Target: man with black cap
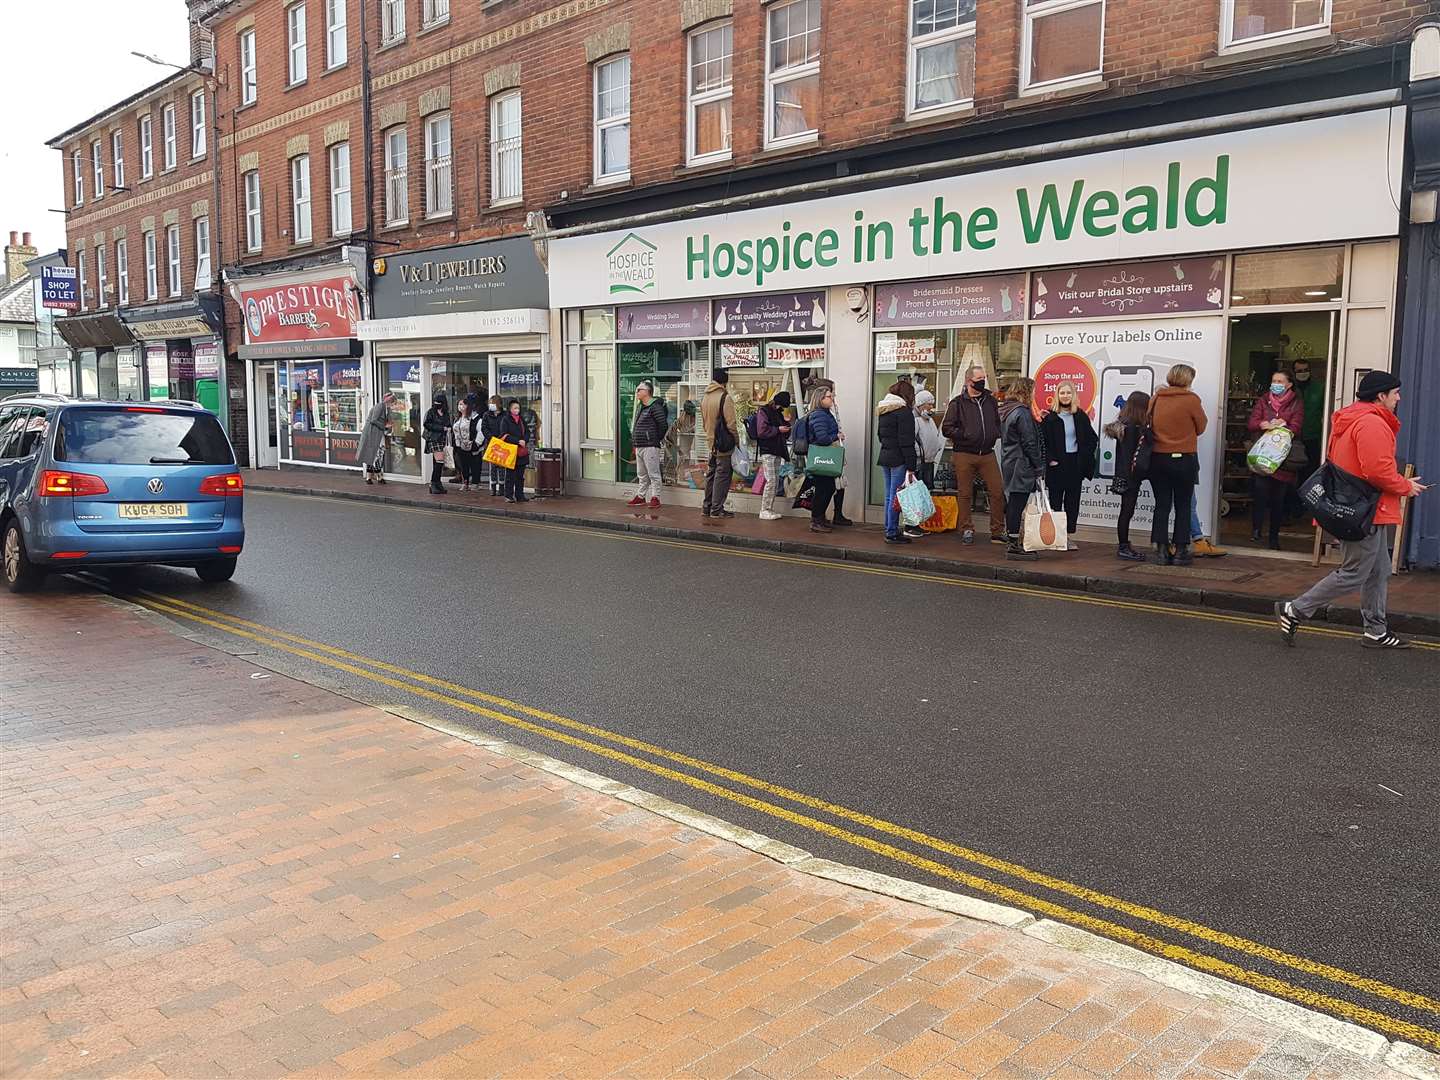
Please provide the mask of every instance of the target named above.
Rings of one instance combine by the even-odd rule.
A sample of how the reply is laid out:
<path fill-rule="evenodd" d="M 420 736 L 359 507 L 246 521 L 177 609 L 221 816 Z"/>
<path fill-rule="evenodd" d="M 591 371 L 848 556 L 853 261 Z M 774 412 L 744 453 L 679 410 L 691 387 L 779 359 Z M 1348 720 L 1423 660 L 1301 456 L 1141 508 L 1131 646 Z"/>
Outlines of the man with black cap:
<path fill-rule="evenodd" d="M 1389 372 L 1371 371 L 1362 379 L 1353 404 L 1334 413 L 1327 458 L 1338 468 L 1362 479 L 1381 492 L 1371 533 L 1360 541 L 1341 543 L 1342 565 L 1294 601 L 1275 603 L 1278 624 L 1286 643 L 1293 646 L 1299 623 L 1345 594 L 1360 589 L 1364 633 L 1360 642 L 1364 647 L 1384 649 L 1407 648 L 1410 643 L 1387 630 L 1386 601 L 1391 568 L 1385 526 L 1401 523 L 1399 498 L 1418 495 L 1427 489 L 1418 478 L 1408 479 L 1399 474 L 1395 460 L 1396 437 L 1401 423 L 1396 414 L 1400 400 L 1401 381 Z"/>

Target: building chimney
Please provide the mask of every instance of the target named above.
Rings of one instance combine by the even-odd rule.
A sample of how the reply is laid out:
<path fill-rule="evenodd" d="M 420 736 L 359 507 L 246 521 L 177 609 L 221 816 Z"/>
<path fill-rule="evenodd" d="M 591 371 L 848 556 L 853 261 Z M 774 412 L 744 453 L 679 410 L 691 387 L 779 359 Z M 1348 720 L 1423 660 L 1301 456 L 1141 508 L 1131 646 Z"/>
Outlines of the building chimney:
<path fill-rule="evenodd" d="M 11 230 L 9 236 L 9 245 L 14 246 L 18 244 L 19 240 L 19 231 Z"/>
<path fill-rule="evenodd" d="M 24 242 L 20 242 L 21 232 L 12 230 L 9 235 L 10 243 L 4 248 L 4 268 L 5 280 L 7 284 L 16 282 L 27 277 L 29 272 L 25 263 L 38 256 L 38 251 L 31 243 L 31 235 L 28 231 L 23 234 Z"/>
<path fill-rule="evenodd" d="M 32 233 L 26 230 L 23 234 L 23 238 L 22 242 L 23 246 L 28 247 L 32 246 Z"/>

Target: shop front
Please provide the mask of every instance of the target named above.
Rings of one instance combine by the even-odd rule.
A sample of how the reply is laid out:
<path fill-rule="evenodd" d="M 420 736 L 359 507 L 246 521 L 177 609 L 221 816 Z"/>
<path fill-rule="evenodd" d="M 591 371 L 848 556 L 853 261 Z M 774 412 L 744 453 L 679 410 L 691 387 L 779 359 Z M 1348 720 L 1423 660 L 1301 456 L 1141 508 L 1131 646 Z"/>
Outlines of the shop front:
<path fill-rule="evenodd" d="M 548 408 L 549 304 L 546 275 L 529 238 L 483 242 L 374 258 L 372 265 L 372 318 L 360 321 L 356 334 L 373 348 L 375 396 L 393 392 L 386 468 L 393 478 L 418 481 L 425 475 L 421 421 L 435 393 L 446 393 L 453 417 L 460 401 L 472 396 L 483 406 L 491 396 L 519 400 L 536 448 L 559 442 Z"/>
<path fill-rule="evenodd" d="M 730 339 L 713 329 L 746 293 L 717 290 L 749 284 L 777 307 L 814 295 L 824 374 L 836 384 L 849 488 L 863 490 L 874 521 L 882 496 L 872 410 L 891 384 L 903 379 L 936 395 L 937 419 L 971 367 L 982 368 L 992 387 L 1009 374 L 1037 379 L 1037 410 L 1048 408 L 1060 381 L 1072 382 L 1098 429 L 1111 421 L 1132 390 L 1154 391 L 1175 362 L 1192 365 L 1211 426 L 1201 444 L 1200 517 L 1227 542 L 1250 543 L 1249 412 L 1277 369 L 1285 372 L 1309 411 L 1299 444 L 1319 458 L 1330 411 L 1348 403 L 1363 372 L 1390 365 L 1397 287 L 1404 109 L 1371 109 L 971 173 L 962 176 L 616 231 L 558 236 L 551 240 L 552 296 L 564 313 L 571 418 L 584 435 L 569 452 L 594 494 L 624 493 L 634 378 L 683 372 L 694 383 L 702 366 L 730 367 L 721 351 Z M 1082 498 L 1081 524 L 1111 529 L 1120 501 L 1109 493 L 1115 447 L 1105 438 Z M 1282 532 L 1282 548 L 1309 551 L 1312 537 L 1298 514 Z M 1306 182 L 1298 187 L 1275 160 L 1306 160 Z M 948 450 L 937 468 L 937 488 L 954 486 Z M 752 333 L 769 386 L 771 345 Z M 682 426 L 686 387 L 677 381 L 673 393 Z M 675 483 L 686 486 L 677 433 Z M 738 407 L 750 388 L 731 376 Z M 1151 513 L 1147 489 L 1136 523 Z"/>
<path fill-rule="evenodd" d="M 222 378 L 219 361 L 222 312 L 219 297 L 200 293 L 196 297 L 181 302 L 120 310 L 120 315 L 139 347 L 117 354 L 116 385 L 119 400 L 151 401 L 170 400 L 195 401 L 224 420 Z"/>
<path fill-rule="evenodd" d="M 94 314 L 74 315 L 55 319 L 55 328 L 69 345 L 72 354 L 68 392 L 85 399 L 116 400 L 121 398 L 121 364 L 128 375 L 135 365 L 139 344 L 127 326 L 115 312 L 107 311 Z M 56 361 L 50 365 L 50 380 L 41 375 L 42 390 L 49 381 L 58 389 L 65 381 L 58 353 L 52 353 Z"/>
<path fill-rule="evenodd" d="M 360 292 L 354 267 L 348 262 L 228 282 L 243 323 L 244 340 L 237 351 L 251 371 L 252 460 L 260 468 L 293 465 L 356 469 L 364 408 L 364 348 L 355 331 L 361 317 Z"/>

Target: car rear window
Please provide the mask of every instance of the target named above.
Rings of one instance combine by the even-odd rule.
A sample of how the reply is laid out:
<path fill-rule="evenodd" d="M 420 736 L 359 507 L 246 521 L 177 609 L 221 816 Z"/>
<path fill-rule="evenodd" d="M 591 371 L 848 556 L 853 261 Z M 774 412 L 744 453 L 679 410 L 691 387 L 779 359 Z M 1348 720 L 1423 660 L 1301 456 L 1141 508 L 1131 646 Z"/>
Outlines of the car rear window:
<path fill-rule="evenodd" d="M 154 412 L 118 407 L 114 409 L 94 408 L 67 409 L 61 416 L 55 451 L 55 460 L 91 464 L 176 464 L 233 465 L 233 455 L 223 430 L 213 415 L 201 412 Z"/>

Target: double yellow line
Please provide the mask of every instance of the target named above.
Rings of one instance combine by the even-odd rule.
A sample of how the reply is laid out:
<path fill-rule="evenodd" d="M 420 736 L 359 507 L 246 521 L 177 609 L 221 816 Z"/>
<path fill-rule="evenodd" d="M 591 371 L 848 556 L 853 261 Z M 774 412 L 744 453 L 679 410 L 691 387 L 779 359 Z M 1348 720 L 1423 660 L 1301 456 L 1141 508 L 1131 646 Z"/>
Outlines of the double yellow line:
<path fill-rule="evenodd" d="M 615 761 L 954 882 L 1035 913 L 1057 919 L 1182 964 L 1332 1014 L 1398 1038 L 1440 1050 L 1440 1031 L 1303 987 L 1044 898 L 722 784 L 717 779 L 895 838 L 992 872 L 1228 950 L 1256 958 L 1419 1011 L 1440 1015 L 1440 1001 L 1140 905 L 728 768 L 576 720 L 355 653 L 170 596 L 144 591 L 130 599 L 153 611 L 201 625 L 379 684 Z"/>

